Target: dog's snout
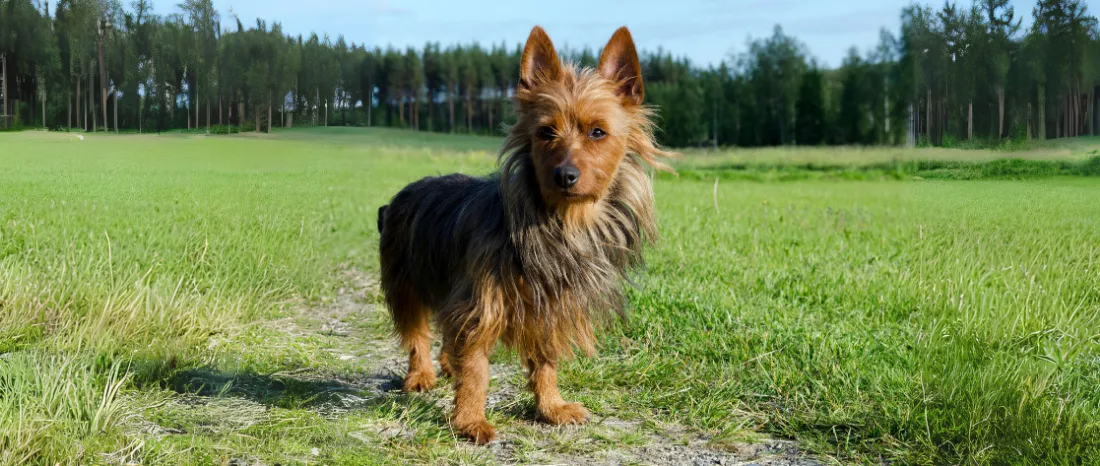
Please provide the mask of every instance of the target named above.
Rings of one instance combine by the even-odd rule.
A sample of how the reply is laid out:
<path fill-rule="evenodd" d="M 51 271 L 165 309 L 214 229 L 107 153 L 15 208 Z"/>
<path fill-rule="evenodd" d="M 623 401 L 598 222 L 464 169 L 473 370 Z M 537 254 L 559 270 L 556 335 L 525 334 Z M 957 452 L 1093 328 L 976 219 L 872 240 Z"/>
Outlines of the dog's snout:
<path fill-rule="evenodd" d="M 580 170 L 574 166 L 570 165 L 565 165 L 554 168 L 553 177 L 555 182 L 560 188 L 565 189 L 570 188 L 576 184 L 580 176 Z"/>

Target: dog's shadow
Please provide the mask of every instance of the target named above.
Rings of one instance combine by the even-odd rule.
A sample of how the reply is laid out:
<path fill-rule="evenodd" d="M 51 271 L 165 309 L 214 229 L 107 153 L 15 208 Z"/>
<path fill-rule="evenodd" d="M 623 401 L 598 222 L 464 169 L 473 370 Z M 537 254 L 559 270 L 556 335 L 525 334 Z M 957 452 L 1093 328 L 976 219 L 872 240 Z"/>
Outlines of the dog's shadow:
<path fill-rule="evenodd" d="M 290 372 L 267 374 L 244 371 L 226 371 L 211 367 L 201 367 L 177 371 L 161 382 L 163 386 L 180 394 L 201 397 L 235 397 L 270 407 L 319 411 L 341 411 L 364 410 L 396 403 L 416 403 L 415 398 L 401 392 L 402 379 L 399 375 L 382 373 L 365 375 L 349 378 Z"/>
<path fill-rule="evenodd" d="M 449 429 L 447 417 L 450 409 L 448 388 L 443 388 L 452 384 L 450 380 L 441 377 L 440 387 L 428 394 L 407 394 L 402 391 L 403 374 L 387 370 L 356 374 L 334 375 L 303 370 L 265 374 L 255 372 L 225 370 L 210 366 L 176 370 L 158 379 L 159 385 L 187 397 L 192 401 L 233 398 L 258 404 L 271 408 L 307 410 L 328 416 L 356 412 L 373 412 L 382 417 L 413 417 L 444 430 Z M 490 389 L 490 416 L 538 426 L 533 399 L 522 391 L 495 384 Z"/>

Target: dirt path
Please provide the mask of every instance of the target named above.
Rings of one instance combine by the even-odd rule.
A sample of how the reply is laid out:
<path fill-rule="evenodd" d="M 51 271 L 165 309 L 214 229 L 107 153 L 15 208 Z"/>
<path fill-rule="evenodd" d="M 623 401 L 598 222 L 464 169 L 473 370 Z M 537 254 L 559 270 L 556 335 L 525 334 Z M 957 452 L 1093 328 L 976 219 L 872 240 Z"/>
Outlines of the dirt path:
<path fill-rule="evenodd" d="M 491 368 L 492 380 L 487 409 L 516 415 L 515 419 L 498 428 L 499 439 L 486 447 L 478 447 L 459 442 L 460 448 L 476 449 L 487 448 L 497 462 L 504 464 L 582 464 L 605 465 L 636 464 L 683 465 L 773 465 L 807 466 L 822 464 L 801 453 L 792 441 L 764 440 L 749 444 L 724 445 L 721 449 L 712 447 L 706 434 L 675 424 L 657 425 L 608 417 L 596 417 L 587 425 L 580 427 L 554 427 L 532 422 L 516 401 L 524 397 L 522 387 L 517 384 L 520 369 L 510 364 L 492 364 Z M 384 310 L 371 302 L 377 291 L 377 283 L 371 276 L 355 271 L 347 271 L 342 278 L 347 284 L 333 300 L 318 307 L 303 309 L 301 317 L 294 323 L 305 336 L 311 332 L 329 339 L 333 343 L 330 350 L 340 359 L 354 363 L 368 375 L 348 381 L 330 405 L 318 407 L 332 414 L 355 409 L 359 405 L 398 391 L 405 368 L 405 357 L 387 332 L 389 322 Z M 450 410 L 452 392 L 449 383 L 443 382 L 440 387 L 427 395 L 439 408 Z M 412 434 L 401 424 L 378 426 L 381 436 L 408 436 Z M 593 438 L 620 439 L 618 448 L 606 448 L 604 443 L 593 442 Z"/>

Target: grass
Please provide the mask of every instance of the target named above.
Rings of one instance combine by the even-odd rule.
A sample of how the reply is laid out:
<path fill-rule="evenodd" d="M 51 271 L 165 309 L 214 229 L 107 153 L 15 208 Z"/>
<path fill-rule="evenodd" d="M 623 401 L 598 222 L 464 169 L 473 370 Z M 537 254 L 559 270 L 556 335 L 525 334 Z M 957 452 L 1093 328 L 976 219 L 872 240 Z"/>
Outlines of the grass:
<path fill-rule="evenodd" d="M 780 181 L 811 179 L 853 180 L 859 179 L 1029 179 L 1056 176 L 1100 176 L 1100 137 L 1087 137 L 1078 139 L 1032 142 L 1033 150 L 1019 151 L 974 150 L 931 148 L 908 149 L 900 148 L 867 148 L 855 147 L 821 148 L 792 147 L 721 151 L 690 150 L 678 167 L 681 177 L 692 179 L 714 179 Z"/>
<path fill-rule="evenodd" d="M 933 464 L 1083 464 L 1100 459 L 1100 178 L 1041 168 L 1027 176 L 999 176 L 994 166 L 1020 164 L 1087 166 L 1100 143 L 1086 139 L 1024 153 L 820 149 L 689 153 L 677 163 L 682 177 L 661 177 L 656 185 L 662 241 L 647 254 L 649 267 L 631 294 L 631 321 L 606 333 L 600 357 L 569 362 L 562 373 L 563 390 L 603 415 L 652 423 L 669 420 L 709 432 L 718 444 L 758 432 L 793 438 L 823 457 L 845 462 Z M 201 464 L 228 462 L 370 464 L 495 462 L 493 455 L 453 439 L 433 395 L 363 398 L 359 385 L 369 368 L 340 355 L 361 348 L 390 348 L 383 316 L 350 316 L 353 342 L 330 331 L 304 331 L 314 324 L 300 309 L 327 309 L 347 282 L 345 270 L 377 271 L 375 211 L 407 182 L 437 172 L 486 173 L 492 169 L 497 139 L 334 128 L 232 136 L 86 136 L 84 142 L 53 133 L 0 133 L 0 356 L 0 464 L 114 463 Z M 530 408 L 525 394 L 489 416 L 516 435 L 516 458 L 536 461 L 540 453 L 565 454 L 643 444 L 642 436 L 593 434 L 583 442 L 554 439 L 513 420 Z M 919 180 L 867 170 L 893 161 L 969 175 Z M 816 163 L 865 174 L 858 177 L 805 168 Z M 786 171 L 800 176 L 756 175 Z M 503 352 L 497 362 L 515 363 Z"/>

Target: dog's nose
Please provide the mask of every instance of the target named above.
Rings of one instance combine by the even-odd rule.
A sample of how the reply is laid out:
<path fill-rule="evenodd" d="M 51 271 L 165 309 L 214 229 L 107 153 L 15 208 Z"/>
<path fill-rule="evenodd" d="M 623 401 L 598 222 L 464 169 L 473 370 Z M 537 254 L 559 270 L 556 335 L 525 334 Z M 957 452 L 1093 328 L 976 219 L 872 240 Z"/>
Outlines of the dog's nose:
<path fill-rule="evenodd" d="M 565 165 L 555 168 L 553 175 L 555 183 L 561 188 L 566 189 L 575 185 L 579 179 L 580 171 L 575 166 L 569 165 Z"/>

